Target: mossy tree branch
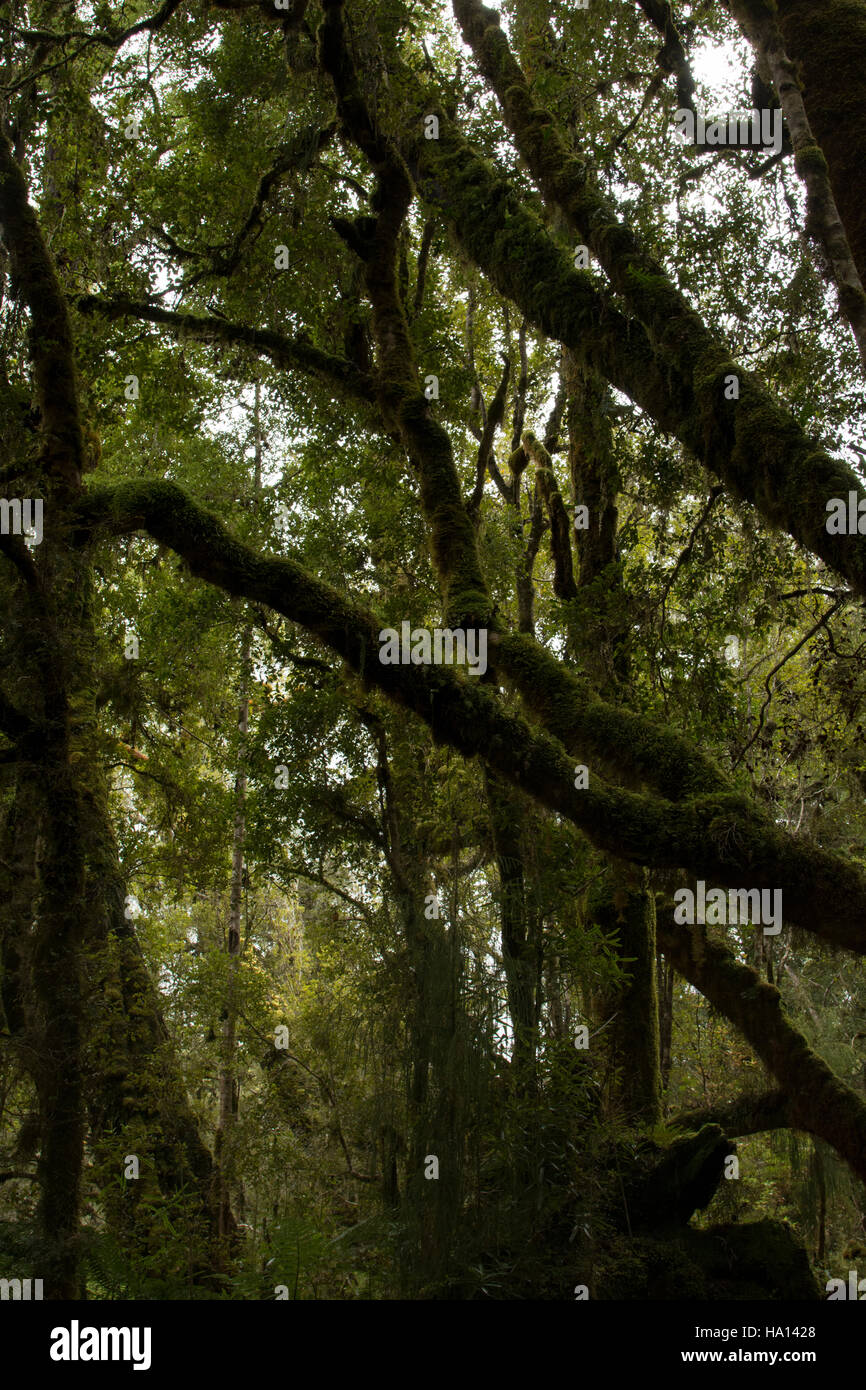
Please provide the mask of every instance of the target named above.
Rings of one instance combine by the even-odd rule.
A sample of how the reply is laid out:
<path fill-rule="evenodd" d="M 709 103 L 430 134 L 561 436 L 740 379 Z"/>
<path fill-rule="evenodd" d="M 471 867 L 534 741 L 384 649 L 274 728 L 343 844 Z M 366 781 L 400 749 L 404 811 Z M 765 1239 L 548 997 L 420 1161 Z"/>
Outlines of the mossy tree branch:
<path fill-rule="evenodd" d="M 587 680 L 567 669 L 537 642 L 522 633 L 490 634 L 489 657 L 497 671 L 520 692 L 526 709 L 576 757 L 583 755 L 602 775 L 635 787 L 645 783 L 675 802 L 701 792 L 729 791 L 732 785 L 714 760 L 669 726 L 598 697 Z"/>
<path fill-rule="evenodd" d="M 852 493 L 866 501 L 866 491 L 854 472 L 810 437 L 753 375 L 737 365 L 724 342 L 717 340 L 593 184 L 586 163 L 570 153 L 550 114 L 535 103 L 494 14 L 473 0 L 459 0 L 455 7 L 485 75 L 499 97 L 507 123 L 546 200 L 558 207 L 596 253 L 616 289 L 636 313 L 638 324 L 625 319 L 596 287 L 588 272 L 573 271 L 565 254 L 488 161 L 481 161 L 440 110 L 440 141 L 415 141 L 420 192 L 439 207 L 467 252 L 498 289 L 513 300 L 539 329 L 576 352 L 678 439 L 740 498 L 752 502 L 771 526 L 780 527 L 846 577 L 858 592 L 866 595 L 866 539 L 826 532 L 827 500 Z M 729 377 L 737 377 L 739 398 L 725 398 Z"/>
<path fill-rule="evenodd" d="M 697 1131 L 707 1124 L 718 1124 L 729 1137 L 734 1138 L 792 1126 L 788 1096 L 783 1090 L 773 1090 L 753 1095 L 744 1095 L 718 1105 L 682 1112 L 666 1121 L 670 1128 L 692 1131 Z"/>
<path fill-rule="evenodd" d="M 788 1098 L 787 1124 L 813 1134 L 831 1144 L 859 1178 L 866 1181 L 866 1104 L 811 1048 L 786 1015 L 778 989 L 764 982 L 754 969 L 739 963 L 727 947 L 709 939 L 704 928 L 673 926 L 669 911 L 659 913 L 657 935 L 660 948 L 682 976 L 738 1027 Z"/>
<path fill-rule="evenodd" d="M 422 507 L 431 530 L 433 560 L 444 592 L 446 612 L 452 621 L 484 621 L 491 605 L 470 513 L 464 506 L 448 433 L 433 419 L 419 383 L 407 322 L 396 284 L 397 238 L 412 190 L 407 171 L 394 146 L 375 129 L 358 90 L 357 79 L 344 41 L 339 0 L 332 0 L 319 36 L 322 60 L 338 91 L 338 111 L 380 179 L 379 214 L 366 262 L 368 289 L 373 307 L 383 396 L 390 404 L 409 453 L 419 472 Z M 641 776 L 658 786 L 661 777 L 666 795 L 679 797 L 702 783 L 705 790 L 718 788 L 724 779 L 710 761 L 667 730 L 660 734 L 651 722 L 592 698 L 587 684 L 580 682 L 528 635 L 507 637 L 491 633 L 492 667 L 513 683 L 541 722 L 556 718 L 555 732 L 571 750 L 578 742 L 609 765 L 611 748 L 630 777 Z M 620 737 L 611 737 L 611 724 L 620 723 Z M 505 374 L 498 395 L 504 405 Z M 498 412 L 495 400 L 486 426 Z M 486 428 L 480 449 L 488 451 Z"/>
<path fill-rule="evenodd" d="M 594 695 L 588 683 L 573 675 L 538 644 L 514 634 L 503 635 L 490 648 L 491 658 L 520 693 L 533 713 L 572 751 L 594 759 L 604 774 L 624 777 L 633 783 L 646 782 L 674 800 L 698 790 L 716 790 L 726 783 L 720 768 L 676 732 L 628 710 L 608 704 Z M 373 405 L 377 387 L 350 363 L 321 352 L 306 341 L 217 319 L 172 311 L 139 300 L 86 298 L 78 303 L 83 312 L 103 314 L 110 319 L 134 317 L 166 327 L 176 335 L 215 345 L 238 342 L 265 356 L 281 369 L 296 369 L 326 380 L 362 404 Z M 462 506 L 452 457 L 448 470 L 446 507 L 442 513 L 432 509 L 431 523 L 440 526 Z M 439 470 L 451 448 L 446 432 L 431 420 Z M 459 539 L 472 547 L 470 570 L 480 570 L 474 533 L 468 527 Z M 416 432 L 412 446 L 423 463 L 428 456 Z M 429 496 L 438 497 L 438 473 L 431 469 Z M 410 398 L 426 411 L 429 404 L 419 391 Z M 440 564 L 450 565 L 449 550 L 440 550 Z"/>
<path fill-rule="evenodd" d="M 493 443 L 496 433 L 501 426 L 504 418 L 506 398 L 510 377 L 510 358 L 506 355 L 501 377 L 485 419 L 477 455 L 475 484 L 467 505 L 471 515 L 477 514 L 483 495 L 485 479 L 489 468 L 494 481 L 499 477 L 497 484 L 500 492 L 508 490 L 496 463 L 493 453 Z"/>
<path fill-rule="evenodd" d="M 697 114 L 693 99 L 696 85 L 680 34 L 677 28 L 671 4 L 666 0 L 638 0 L 640 7 L 664 40 L 664 45 L 657 55 L 657 60 L 664 71 L 673 74 L 677 81 L 677 99 L 679 107 L 689 109 Z"/>
<path fill-rule="evenodd" d="M 250 210 L 227 251 L 216 250 L 211 253 L 209 266 L 197 272 L 185 282 L 187 291 L 207 276 L 230 276 L 240 263 L 245 245 L 250 238 L 256 239 L 263 228 L 265 206 L 285 175 L 305 170 L 331 142 L 336 132 L 335 123 L 322 127 L 303 130 L 297 135 L 281 144 L 269 169 L 261 175 Z"/>
<path fill-rule="evenodd" d="M 5 20 L 1 21 L 4 27 L 13 31 L 17 37 L 32 45 L 64 45 L 77 39 L 83 39 L 92 44 L 115 50 L 137 34 L 144 32 L 156 32 L 164 26 L 179 6 L 182 0 L 164 0 L 162 4 L 153 15 L 138 22 L 115 34 L 99 30 L 95 31 L 77 30 L 62 32 L 47 30 L 18 28 Z"/>
<path fill-rule="evenodd" d="M 375 233 L 382 241 L 371 264 L 391 267 L 391 273 L 378 267 L 370 287 L 371 299 L 379 306 L 376 319 L 382 374 L 381 399 L 389 405 L 421 477 L 421 500 L 432 531 L 433 558 L 448 599 L 447 611 L 459 621 L 489 607 L 489 598 L 478 555 L 476 537 L 464 506 L 448 434 L 434 419 L 419 384 L 406 323 L 393 272 L 396 236 L 386 229 Z M 535 715 L 573 751 L 595 759 L 604 772 L 646 781 L 676 800 L 698 788 L 717 789 L 725 783 L 719 768 L 671 729 L 661 729 L 644 717 L 603 702 L 531 638 L 504 635 L 491 649 L 493 663 L 521 694 Z M 239 342 L 268 357 L 280 368 L 295 368 L 323 378 L 369 405 L 378 389 L 350 363 L 326 355 L 302 340 L 218 319 L 174 312 L 140 301 L 86 297 L 78 302 L 82 311 L 117 318 L 131 316 L 165 326 L 179 335 L 214 344 Z M 399 156 L 371 128 L 368 115 L 355 114 L 360 139 L 378 172 Z M 352 71 L 344 72 L 343 59 L 336 53 L 327 59 L 340 81 L 355 84 Z M 344 119 L 356 109 L 349 101 L 342 106 Z"/>
<path fill-rule="evenodd" d="M 366 286 L 373 312 L 373 328 L 377 348 L 381 395 L 397 425 L 408 454 L 419 476 L 421 506 L 429 527 L 432 557 L 441 588 L 445 615 L 452 624 L 486 625 L 492 608 L 481 565 L 474 527 L 464 504 L 449 435 L 435 419 L 422 390 L 406 314 L 400 295 L 397 270 L 399 235 L 414 192 L 410 174 L 396 146 L 378 129 L 363 98 L 342 22 L 343 0 L 325 0 L 323 21 L 318 34 L 321 64 L 334 83 L 338 113 L 354 143 L 367 159 L 377 177 L 375 226 L 363 253 Z"/>
<path fill-rule="evenodd" d="M 679 803 L 608 787 L 595 777 L 588 788 L 574 788 L 573 762 L 559 742 L 507 708 L 490 686 L 459 677 L 449 667 L 382 664 L 379 659 L 381 620 L 309 574 L 294 560 L 265 557 L 230 536 L 218 518 L 193 502 L 183 490 L 169 482 L 136 482 L 91 490 L 78 505 L 81 540 L 96 529 L 122 534 L 141 529 L 183 557 L 193 573 L 235 595 L 266 605 L 304 627 L 344 659 L 355 672 L 397 704 L 413 711 L 428 725 L 434 738 L 469 757 L 477 756 L 551 810 L 567 817 L 599 848 L 630 862 L 663 868 L 681 868 L 724 885 L 783 889 L 785 919 L 855 952 L 866 954 L 866 878 L 855 865 L 786 834 L 743 795 L 729 791 L 701 794 Z M 503 640 L 535 655 L 543 650 L 518 633 Z"/>
<path fill-rule="evenodd" d="M 527 455 L 536 467 L 536 478 L 540 494 L 549 517 L 551 553 L 554 565 L 553 591 L 559 599 L 566 600 L 572 599 L 577 595 L 570 538 L 570 522 L 558 484 L 551 456 L 531 431 L 524 431 L 522 438 L 522 445 Z"/>
<path fill-rule="evenodd" d="M 375 382 L 351 362 L 324 352 L 317 348 L 302 335 L 292 338 L 271 330 L 251 327 L 219 318 L 169 310 L 153 303 L 120 297 L 81 296 L 76 302 L 78 310 L 87 315 L 98 315 L 110 320 L 131 318 L 165 327 L 181 340 L 187 339 L 215 346 L 243 346 L 268 359 L 281 369 L 297 370 L 324 381 L 343 395 L 369 406 L 375 403 Z"/>
<path fill-rule="evenodd" d="M 437 114 L 440 139 L 432 141 L 406 136 L 407 155 L 420 196 L 440 213 L 466 254 L 503 296 L 517 305 L 528 321 L 554 341 L 566 344 L 651 415 L 664 430 L 675 434 L 679 424 L 694 408 L 692 389 L 671 364 L 656 356 L 643 325 L 622 313 L 591 272 L 575 270 L 564 248 L 550 236 L 541 220 L 492 161 L 480 157 L 445 111 L 418 87 L 417 109 Z M 401 67 L 398 74 L 410 86 L 412 78 Z"/>

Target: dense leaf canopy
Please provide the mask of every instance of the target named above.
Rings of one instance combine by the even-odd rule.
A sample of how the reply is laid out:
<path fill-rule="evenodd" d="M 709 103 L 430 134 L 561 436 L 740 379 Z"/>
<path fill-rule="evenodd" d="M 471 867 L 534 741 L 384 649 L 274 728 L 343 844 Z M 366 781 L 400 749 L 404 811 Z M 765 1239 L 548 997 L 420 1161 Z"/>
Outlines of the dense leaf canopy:
<path fill-rule="evenodd" d="M 161 5 L 12 0 L 0 22 L 0 883 L 0 1273 L 43 1275 L 51 1298 L 564 1297 L 748 1297 L 713 1252 L 720 1222 L 761 1297 L 812 1297 L 866 1236 L 863 957 L 866 953 L 866 696 L 864 416 L 866 230 L 863 0 L 566 3 L 394 0 L 167 0 Z M 727 145 L 713 123 L 752 112 L 748 139 Z M 691 113 L 706 142 L 684 144 L 675 113 Z"/>

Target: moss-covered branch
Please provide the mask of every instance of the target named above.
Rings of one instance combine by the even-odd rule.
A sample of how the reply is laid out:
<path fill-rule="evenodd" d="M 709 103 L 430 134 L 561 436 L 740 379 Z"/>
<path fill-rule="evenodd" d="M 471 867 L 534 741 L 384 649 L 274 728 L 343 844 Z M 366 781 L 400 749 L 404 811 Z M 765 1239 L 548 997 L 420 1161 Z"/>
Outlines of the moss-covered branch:
<path fill-rule="evenodd" d="M 446 614 L 451 622 L 488 622 L 491 603 L 470 518 L 472 506 L 464 507 L 450 439 L 432 415 L 420 386 L 405 314 L 396 285 L 397 235 L 412 192 L 405 166 L 394 146 L 374 126 L 359 91 L 356 75 L 343 37 L 340 0 L 330 0 L 320 35 L 321 58 L 338 92 L 338 110 L 381 181 L 377 195 L 379 211 L 366 258 L 366 273 L 379 355 L 381 394 L 389 405 L 419 475 L 421 503 L 430 529 L 433 558 L 445 599 Z M 699 788 L 717 790 L 724 780 L 710 760 L 669 730 L 659 730 L 647 720 L 604 703 L 529 636 L 500 637 L 491 632 L 492 668 L 511 680 L 535 715 L 562 740 L 568 751 L 582 751 L 633 779 L 646 780 L 675 799 Z M 488 454 L 492 427 L 503 409 L 507 371 L 488 417 L 481 444 L 481 455 Z M 553 490 L 559 502 L 558 522 L 568 546 L 567 519 L 557 488 Z M 538 453 L 544 447 L 531 436 L 523 436 Z"/>
<path fill-rule="evenodd" d="M 572 599 L 577 595 L 570 538 L 570 521 L 559 488 L 551 456 L 531 431 L 524 431 L 522 438 L 522 445 L 527 455 L 536 467 L 536 478 L 539 491 L 549 518 L 551 553 L 554 565 L 553 588 L 557 597 L 564 600 Z"/>
<path fill-rule="evenodd" d="M 536 102 L 499 22 L 498 12 L 486 8 L 480 0 L 453 0 L 453 8 L 467 43 L 472 47 L 478 66 L 498 98 L 506 122 L 544 197 L 553 205 L 559 206 L 580 238 L 594 251 L 618 293 L 623 295 L 649 333 L 654 349 L 660 350 L 682 369 L 685 380 L 691 375 L 688 354 L 694 345 L 706 346 L 700 318 L 687 304 L 657 261 L 644 252 L 632 230 L 621 221 L 613 204 L 599 189 L 593 168 L 573 150 L 551 113 Z"/>
<path fill-rule="evenodd" d="M 786 1015 L 778 989 L 764 982 L 754 970 L 738 962 L 729 948 L 709 939 L 703 927 L 675 927 L 668 913 L 660 913 L 657 928 L 658 944 L 674 967 L 741 1031 L 788 1098 L 788 1123 L 829 1142 L 861 1180 L 866 1180 L 866 1104 L 811 1048 Z"/>
<path fill-rule="evenodd" d="M 866 493 L 856 474 L 810 437 L 754 376 L 736 364 L 727 345 L 714 336 L 596 186 L 589 165 L 570 151 L 552 116 L 535 101 L 494 14 L 475 0 L 456 0 L 455 10 L 486 78 L 498 95 L 506 121 L 547 202 L 557 206 L 582 240 L 592 247 L 615 288 L 636 315 L 641 328 L 613 312 L 586 272 L 577 272 L 505 181 L 479 158 L 440 113 L 440 141 L 418 141 L 419 185 L 426 199 L 437 202 L 469 255 L 538 328 L 578 353 L 692 451 L 737 496 L 753 503 L 772 526 L 780 527 L 846 577 L 858 592 L 866 595 L 866 538 L 827 533 L 827 501 L 853 492 L 866 501 Z M 738 398 L 728 399 L 731 377 L 738 379 Z"/>
<path fill-rule="evenodd" d="M 83 296 L 75 302 L 80 312 L 113 320 L 132 318 L 166 327 L 181 340 L 187 339 L 217 346 L 243 346 L 268 359 L 281 369 L 296 370 L 324 381 L 344 395 L 369 405 L 375 402 L 375 384 L 350 361 L 321 351 L 302 335 L 292 338 L 274 331 L 231 322 L 224 319 L 168 310 L 152 303 L 120 297 L 107 299 L 96 296 Z"/>
<path fill-rule="evenodd" d="M 489 658 L 496 670 L 519 690 L 525 706 L 575 757 L 582 757 L 604 776 L 638 786 L 644 783 L 659 790 L 666 798 L 677 801 L 700 792 L 730 791 L 730 782 L 713 760 L 671 727 L 652 720 L 621 705 L 614 705 L 595 695 L 588 681 L 570 671 L 533 639 L 521 633 L 489 635 Z"/>
<path fill-rule="evenodd" d="M 651 415 L 667 432 L 674 433 L 693 408 L 692 387 L 671 365 L 655 354 L 643 325 L 624 315 L 590 272 L 575 269 L 565 249 L 551 237 L 543 223 L 501 171 L 477 153 L 444 111 L 418 88 L 417 109 L 436 113 L 439 123 L 439 140 L 406 137 L 410 163 L 420 196 L 438 210 L 468 256 L 504 297 L 516 303 L 529 322 L 553 340 L 566 344 Z M 400 68 L 400 76 L 409 86 L 412 77 Z"/>
<path fill-rule="evenodd" d="M 729 1137 L 734 1138 L 782 1128 L 792 1127 L 788 1097 L 781 1089 L 758 1094 L 741 1096 L 731 1101 L 714 1106 L 679 1113 L 667 1121 L 670 1128 L 692 1131 L 697 1131 L 707 1124 L 719 1125 Z"/>
<path fill-rule="evenodd" d="M 421 503 L 429 528 L 432 557 L 441 588 L 446 619 L 453 624 L 485 625 L 491 620 L 492 606 L 481 565 L 473 523 L 464 503 L 448 433 L 435 419 L 421 386 L 408 321 L 397 282 L 398 237 L 413 196 L 412 179 L 399 151 L 372 118 L 361 90 L 345 34 L 342 16 L 343 0 L 325 0 L 323 22 L 318 33 L 321 63 L 333 80 L 339 115 L 352 139 L 368 160 L 378 179 L 375 200 L 377 213 L 372 232 L 363 248 L 366 285 L 373 311 L 373 327 L 377 349 L 381 400 L 396 424 L 419 478 Z"/>
<path fill-rule="evenodd" d="M 331 142 L 336 132 L 335 122 L 312 130 L 304 127 L 299 134 L 281 144 L 269 169 L 261 175 L 251 207 L 228 252 L 224 254 L 216 254 L 212 257 L 210 273 L 230 276 L 240 262 L 244 247 L 249 238 L 258 235 L 262 228 L 265 206 L 285 174 L 307 168 Z M 205 271 L 192 276 L 189 284 L 193 284 L 209 272 Z"/>
<path fill-rule="evenodd" d="M 475 484 L 467 505 L 471 515 L 477 513 L 483 496 L 484 484 L 488 469 L 501 493 L 508 494 L 508 488 L 498 468 L 493 451 L 494 438 L 503 421 L 510 376 L 510 358 L 506 356 L 501 377 L 485 419 L 477 455 Z"/>
<path fill-rule="evenodd" d="M 16 29 L 16 36 L 28 43 L 43 46 L 65 45 L 78 39 L 113 50 L 117 49 L 131 38 L 143 32 L 157 33 L 167 22 L 179 6 L 182 0 L 164 0 L 154 14 L 114 34 L 100 30 L 89 32 L 85 30 L 72 30 L 60 32 L 38 29 Z"/>
<path fill-rule="evenodd" d="M 696 86 L 680 34 L 677 28 L 671 4 L 666 0 L 637 0 L 641 8 L 665 41 L 656 58 L 663 70 L 676 76 L 677 84 L 677 106 L 695 111 L 693 96 Z"/>
<path fill-rule="evenodd" d="M 725 785 L 724 775 L 714 762 L 674 731 L 626 709 L 605 703 L 540 645 L 525 637 L 503 635 L 490 647 L 490 660 L 517 689 L 532 712 L 576 756 L 593 759 L 601 772 L 637 784 L 645 781 L 675 801 L 697 790 L 717 790 Z M 472 603 L 483 608 L 489 602 L 477 550 L 477 540 L 464 508 L 448 435 L 430 414 L 429 405 L 413 378 L 400 417 L 410 452 L 415 458 L 422 477 L 421 498 L 433 535 L 434 560 L 444 586 L 452 592 L 454 609 Z M 109 318 L 134 317 L 166 326 L 170 331 L 209 343 L 241 342 L 271 359 L 276 366 L 297 369 L 322 377 L 370 405 L 377 389 L 351 363 L 325 355 L 304 341 L 226 321 L 170 311 L 154 305 L 121 299 L 107 301 L 90 297 L 78 302 L 83 311 L 104 314 Z"/>
<path fill-rule="evenodd" d="M 294 560 L 265 557 L 230 536 L 217 517 L 196 504 L 176 485 L 166 482 L 138 482 L 91 490 L 77 508 L 82 537 L 95 528 L 122 533 L 143 529 L 181 556 L 194 574 L 230 592 L 272 607 L 319 638 L 369 684 L 425 721 L 435 739 L 470 757 L 477 756 L 551 810 L 565 816 L 599 848 L 636 864 L 683 869 L 728 887 L 782 888 L 785 919 L 855 952 L 866 953 L 866 878 L 854 864 L 784 833 L 746 797 L 730 791 L 705 793 L 679 803 L 611 788 L 592 776 L 588 788 L 575 788 L 574 763 L 559 742 L 507 708 L 492 687 L 455 674 L 449 667 L 384 664 L 379 661 L 381 621 L 308 573 Z M 519 635 L 505 641 L 528 643 Z"/>

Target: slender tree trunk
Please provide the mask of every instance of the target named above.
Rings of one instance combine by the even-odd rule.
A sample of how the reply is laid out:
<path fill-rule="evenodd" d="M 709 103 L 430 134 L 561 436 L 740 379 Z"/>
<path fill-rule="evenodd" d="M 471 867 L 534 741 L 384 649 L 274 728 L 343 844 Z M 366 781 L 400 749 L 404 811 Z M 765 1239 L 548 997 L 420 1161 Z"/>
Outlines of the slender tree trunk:
<path fill-rule="evenodd" d="M 529 1094 L 533 1088 L 538 1035 L 538 986 L 540 943 L 533 927 L 528 885 L 526 881 L 524 831 L 527 814 L 526 800 L 501 778 L 485 768 L 485 782 L 499 882 L 502 951 L 506 980 L 508 1008 L 514 1033 L 512 1056 L 516 1094 Z"/>
<path fill-rule="evenodd" d="M 662 1091 L 666 1092 L 669 1081 L 672 1063 L 672 1041 L 675 970 L 660 955 L 657 959 L 657 989 L 659 1000 L 660 1080 Z"/>
<path fill-rule="evenodd" d="M 0 853 L 0 896 L 5 906 L 0 922 L 0 996 L 6 1028 L 11 1036 L 22 1041 L 26 1029 L 34 1024 L 32 1017 L 28 1018 L 27 981 L 29 972 L 28 945 L 36 895 L 36 863 L 37 829 L 34 790 L 31 779 L 18 774 L 4 823 Z M 23 1054 L 25 1061 L 34 1050 L 27 1047 Z"/>
<path fill-rule="evenodd" d="M 226 944 L 227 964 L 227 984 L 221 1031 L 221 1060 L 219 1082 L 219 1110 L 215 1141 L 215 1162 L 218 1190 L 219 1234 L 226 1237 L 233 1229 L 230 1189 L 233 1167 L 233 1135 L 238 1104 L 237 1051 L 237 1000 L 238 974 L 242 952 L 241 921 L 243 894 L 247 775 L 245 767 L 249 704 L 247 692 L 251 649 L 251 626 L 248 622 L 244 629 L 241 652 L 241 694 L 238 709 L 238 729 L 240 737 L 240 765 L 235 779 L 234 792 L 235 803 L 228 928 Z"/>
<path fill-rule="evenodd" d="M 585 526 L 574 530 L 579 564 L 578 592 L 584 600 L 579 638 L 574 641 L 574 654 L 599 692 L 618 699 L 629 677 L 628 628 L 621 574 L 617 562 L 618 493 L 620 477 L 609 413 L 611 394 L 600 377 L 578 361 L 574 353 L 565 348 L 563 356 L 572 494 L 575 508 L 586 507 Z M 602 1009 L 606 1032 L 600 1042 L 615 1081 L 614 1102 L 631 1125 L 654 1125 L 661 1117 L 660 1042 L 655 939 L 655 902 L 646 882 L 635 889 L 630 871 L 610 858 L 608 879 L 594 895 L 593 919 L 619 938 L 619 956 L 626 964 L 627 982 L 620 990 L 603 996 Z"/>
<path fill-rule="evenodd" d="M 215 1161 L 218 1196 L 219 1236 L 225 1237 L 235 1233 L 231 1202 L 231 1185 L 233 1174 L 233 1138 L 239 1100 L 239 1086 L 237 1074 L 237 1003 L 238 975 L 242 952 L 241 925 L 245 864 L 247 772 L 252 634 L 252 622 L 247 618 L 242 633 L 240 663 L 240 688 L 237 718 L 238 738 L 238 766 L 234 787 L 234 808 L 229 913 L 226 947 L 227 958 L 227 985 L 221 1029 L 221 1061 L 219 1083 L 219 1110 L 215 1141 Z M 260 384 L 256 382 L 253 415 L 254 451 L 254 494 L 257 499 L 261 488 L 262 449 Z"/>

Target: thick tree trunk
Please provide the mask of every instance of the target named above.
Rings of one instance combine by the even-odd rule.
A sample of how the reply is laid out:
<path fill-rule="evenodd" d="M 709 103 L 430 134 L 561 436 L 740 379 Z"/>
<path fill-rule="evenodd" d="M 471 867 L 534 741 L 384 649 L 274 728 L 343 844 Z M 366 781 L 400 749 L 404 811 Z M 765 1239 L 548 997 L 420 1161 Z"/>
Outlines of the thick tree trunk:
<path fill-rule="evenodd" d="M 863 186 L 863 171 L 866 166 L 866 84 L 863 73 L 866 60 L 866 3 L 862 0 L 777 0 L 779 22 L 787 53 L 797 68 L 809 123 L 827 160 L 835 200 L 862 283 L 866 285 L 866 193 Z"/>
<path fill-rule="evenodd" d="M 806 229 L 819 243 L 836 284 L 841 312 L 853 331 L 862 360 L 866 365 L 866 300 L 862 278 L 853 255 L 834 195 L 832 175 L 812 128 L 801 83 L 807 81 L 803 65 L 793 62 L 786 51 L 777 13 L 765 0 L 730 0 L 732 10 L 756 48 L 761 76 L 776 86 L 793 145 L 796 169 L 805 184 L 807 199 Z M 838 168 L 838 145 L 833 153 L 837 161 L 837 182 L 841 179 L 848 197 L 849 215 L 854 216 L 866 210 L 866 200 L 858 196 L 856 209 L 852 205 L 853 188 Z M 859 119 L 866 115 L 866 100 L 862 92 L 862 73 L 858 70 Z M 820 27 L 823 34 L 832 31 L 833 20 L 822 14 Z M 866 16 L 865 12 L 860 42 L 866 44 Z M 827 133 L 831 143 L 838 136 L 832 125 Z M 796 24 L 789 24 L 792 38 L 798 37 Z M 812 81 L 812 106 L 819 101 Z M 840 90 L 834 73 L 833 94 Z M 850 150 L 851 141 L 844 139 L 843 147 Z M 818 63 L 818 73 L 823 72 L 823 63 Z M 845 93 L 850 100 L 850 88 Z"/>
<path fill-rule="evenodd" d="M 79 1217 L 84 1149 L 82 1041 L 83 1012 L 81 948 L 88 929 L 81 819 L 79 722 L 87 726 L 92 703 L 89 576 L 79 557 L 60 538 L 60 520 L 80 487 L 82 446 L 72 334 L 65 300 L 28 196 L 26 182 L 4 131 L 0 128 L 0 221 L 16 289 L 31 316 L 28 343 L 35 402 L 40 414 L 40 450 L 16 485 L 35 488 L 29 496 L 42 498 L 47 522 L 36 560 L 19 536 L 2 536 L 3 561 L 14 567 L 15 587 L 8 617 L 10 628 L 29 635 L 17 651 L 16 690 L 26 693 L 28 707 L 21 739 L 22 775 L 31 778 L 38 831 L 36 862 L 36 921 L 29 958 L 39 1041 L 37 1079 L 41 1125 L 38 1216 L 41 1267 L 47 1298 L 66 1299 L 78 1297 Z"/>

